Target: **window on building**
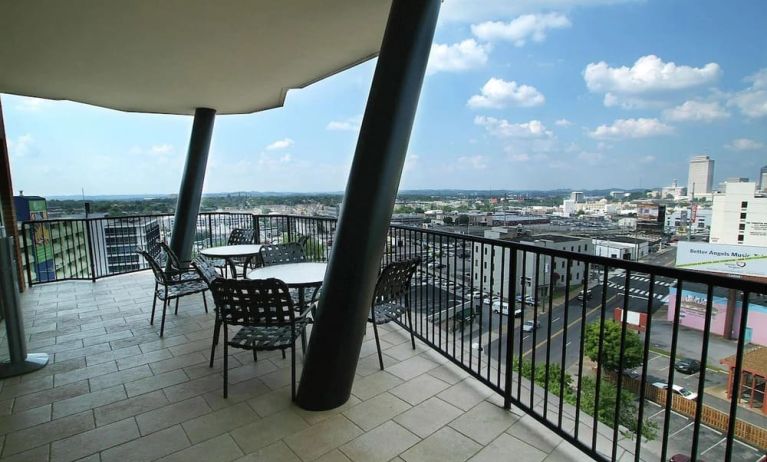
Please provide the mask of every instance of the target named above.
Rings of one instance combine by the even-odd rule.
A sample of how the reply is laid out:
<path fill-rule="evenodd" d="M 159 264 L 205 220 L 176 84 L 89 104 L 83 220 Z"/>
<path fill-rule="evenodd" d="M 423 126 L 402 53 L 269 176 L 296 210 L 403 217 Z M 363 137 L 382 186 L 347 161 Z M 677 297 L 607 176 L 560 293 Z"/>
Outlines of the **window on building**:
<path fill-rule="evenodd" d="M 739 224 L 739 229 L 740 231 L 744 231 L 745 229 L 745 224 Z"/>
<path fill-rule="evenodd" d="M 746 201 L 742 201 L 741 203 L 741 207 L 743 208 L 747 208 L 748 206 L 748 202 Z"/>
<path fill-rule="evenodd" d="M 737 237 L 738 243 L 742 243 L 744 240 L 744 236 L 742 235 L 738 235 L 738 239 Z"/>
<path fill-rule="evenodd" d="M 747 214 L 745 212 L 743 213 L 740 214 L 740 219 L 746 219 Z"/>

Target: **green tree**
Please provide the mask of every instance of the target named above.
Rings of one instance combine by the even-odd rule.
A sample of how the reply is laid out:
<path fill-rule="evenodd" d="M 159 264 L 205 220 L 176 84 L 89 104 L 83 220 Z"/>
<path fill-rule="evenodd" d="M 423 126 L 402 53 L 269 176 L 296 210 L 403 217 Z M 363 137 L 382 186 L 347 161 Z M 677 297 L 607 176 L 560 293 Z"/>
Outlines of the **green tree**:
<path fill-rule="evenodd" d="M 447 216 L 443 218 L 443 220 L 444 224 L 449 225 L 453 223 L 453 218 L 448 216 Z"/>
<path fill-rule="evenodd" d="M 621 324 L 613 320 L 606 320 L 604 324 L 604 330 L 600 330 L 600 322 L 593 322 L 587 326 L 584 342 L 586 355 L 593 361 L 597 362 L 603 368 L 615 372 L 619 371 L 621 364 Z M 630 369 L 642 364 L 643 352 L 642 345 L 639 334 L 628 328 L 625 333 L 623 364 L 623 369 Z M 600 337 L 603 338 L 602 357 L 599 357 L 599 347 Z"/>
<path fill-rule="evenodd" d="M 461 214 L 455 220 L 455 224 L 460 225 L 468 225 L 470 221 L 469 217 L 467 215 Z"/>
<path fill-rule="evenodd" d="M 580 398 L 581 410 L 592 416 L 596 414 L 599 421 L 611 427 L 616 423 L 625 428 L 621 433 L 625 438 L 632 438 L 636 435 L 639 428 L 637 397 L 630 391 L 623 389 L 620 394 L 619 413 L 616 420 L 615 412 L 618 395 L 616 385 L 609 381 L 600 381 L 599 403 L 596 402 L 596 381 L 594 377 L 586 376 L 581 379 Z M 658 426 L 656 422 L 645 419 L 642 424 L 642 435 L 648 442 L 657 438 Z M 574 406 L 577 402 L 577 395 L 566 396 L 566 400 Z"/>

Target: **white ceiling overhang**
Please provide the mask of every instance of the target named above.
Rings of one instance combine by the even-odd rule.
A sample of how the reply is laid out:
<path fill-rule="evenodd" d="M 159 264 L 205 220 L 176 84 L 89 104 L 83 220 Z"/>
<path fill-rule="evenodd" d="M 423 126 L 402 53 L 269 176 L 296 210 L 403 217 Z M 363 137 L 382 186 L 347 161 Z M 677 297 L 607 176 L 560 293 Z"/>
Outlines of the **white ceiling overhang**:
<path fill-rule="evenodd" d="M 0 92 L 58 100 L 70 100 L 124 111 L 191 115 L 197 107 L 213 108 L 220 114 L 244 114 L 281 106 L 289 88 L 300 88 L 376 56 L 380 48 L 391 0 L 77 0 L 59 1 L 24 0 L 0 2 Z"/>

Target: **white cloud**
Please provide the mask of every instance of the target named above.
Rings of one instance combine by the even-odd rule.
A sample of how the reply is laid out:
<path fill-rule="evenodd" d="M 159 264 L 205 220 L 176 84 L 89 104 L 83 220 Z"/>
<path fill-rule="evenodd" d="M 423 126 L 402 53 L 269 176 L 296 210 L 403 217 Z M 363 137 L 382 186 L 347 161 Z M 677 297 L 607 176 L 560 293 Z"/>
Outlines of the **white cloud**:
<path fill-rule="evenodd" d="M 171 153 L 174 151 L 174 147 L 172 145 L 168 144 L 160 144 L 158 145 L 154 145 L 150 148 L 150 152 L 154 154 L 162 155 Z"/>
<path fill-rule="evenodd" d="M 639 159 L 640 163 L 651 163 L 655 161 L 656 159 L 656 157 L 652 155 L 647 155 L 645 156 L 644 156 Z"/>
<path fill-rule="evenodd" d="M 482 22 L 471 26 L 472 33 L 480 39 L 488 42 L 499 41 L 508 41 L 519 47 L 524 46 L 527 41 L 541 42 L 545 40 L 547 31 L 551 29 L 558 29 L 570 27 L 571 23 L 565 15 L 558 13 L 550 13 L 546 14 L 530 14 L 522 15 L 509 22 L 493 21 Z"/>
<path fill-rule="evenodd" d="M 7 146 L 8 152 L 11 157 L 18 158 L 27 156 L 30 152 L 30 150 L 34 144 L 34 138 L 29 134 L 24 134 L 15 139 L 7 139 Z"/>
<path fill-rule="evenodd" d="M 676 107 L 664 111 L 664 117 L 668 120 L 680 122 L 691 122 L 695 121 L 706 122 L 711 122 L 715 120 L 726 118 L 730 115 L 725 108 L 715 101 L 711 102 L 707 102 L 690 100 Z"/>
<path fill-rule="evenodd" d="M 472 96 L 468 101 L 467 105 L 472 108 L 503 108 L 509 106 L 531 107 L 542 105 L 545 101 L 545 97 L 535 87 L 526 85 L 521 85 L 514 81 L 508 82 L 498 78 L 491 78 L 481 89 L 481 94 Z"/>
<path fill-rule="evenodd" d="M 487 62 L 490 45 L 477 43 L 474 39 L 466 39 L 461 42 L 450 45 L 444 44 L 433 44 L 431 50 L 427 70 L 427 74 L 433 74 L 444 71 L 451 72 L 460 72 L 484 66 Z"/>
<path fill-rule="evenodd" d="M 592 132 L 588 133 L 592 138 L 599 139 L 643 138 L 661 135 L 667 135 L 673 133 L 673 128 L 661 122 L 657 119 L 637 118 L 639 119 L 616 119 L 612 125 L 602 125 L 598 127 Z"/>
<path fill-rule="evenodd" d="M 538 120 L 532 120 L 528 122 L 515 124 L 511 123 L 504 119 L 497 119 L 492 117 L 480 116 L 476 116 L 474 120 L 475 124 L 483 127 L 492 135 L 503 138 L 550 138 L 554 134 L 549 130 Z"/>
<path fill-rule="evenodd" d="M 555 120 L 555 125 L 562 127 L 568 127 L 574 124 L 573 123 L 573 122 L 565 118 L 563 118 L 556 121 Z"/>
<path fill-rule="evenodd" d="M 462 156 L 457 159 L 458 163 L 463 167 L 475 169 L 480 170 L 486 169 L 488 165 L 488 161 L 487 157 L 480 155 L 476 155 L 472 156 Z"/>
<path fill-rule="evenodd" d="M 752 139 L 744 138 L 739 138 L 733 140 L 729 143 L 725 145 L 726 149 L 738 151 L 755 150 L 763 148 L 765 146 L 764 143 Z"/>
<path fill-rule="evenodd" d="M 750 87 L 735 94 L 728 101 L 728 105 L 737 107 L 744 115 L 750 118 L 755 118 L 767 116 L 767 68 L 765 68 L 746 78 L 745 81 L 753 83 Z"/>
<path fill-rule="evenodd" d="M 19 110 L 25 112 L 37 112 L 41 110 L 51 102 L 50 100 L 38 98 L 30 97 L 20 96 L 15 98 L 16 102 L 14 107 Z"/>
<path fill-rule="evenodd" d="M 362 116 L 360 115 L 337 121 L 332 121 L 327 124 L 326 129 L 332 131 L 359 131 L 361 124 Z"/>
<path fill-rule="evenodd" d="M 578 160 L 582 161 L 590 165 L 595 165 L 602 161 L 604 157 L 603 153 L 595 152 L 591 152 L 583 151 L 577 155 Z"/>
<path fill-rule="evenodd" d="M 440 20 L 446 22 L 474 22 L 498 18 L 511 18 L 522 14 L 537 13 L 555 10 L 564 11 L 579 7 L 585 7 L 636 2 L 644 0 L 508 0 L 451 0 L 443 4 L 440 13 Z"/>
<path fill-rule="evenodd" d="M 275 141 L 267 146 L 266 149 L 271 151 L 272 150 L 279 150 L 288 148 L 294 144 L 293 140 L 289 138 L 285 138 L 280 140 Z"/>
<path fill-rule="evenodd" d="M 293 159 L 290 153 L 283 154 L 261 153 L 258 158 L 257 162 L 258 166 L 269 170 L 278 169 L 287 164 L 291 163 Z"/>
<path fill-rule="evenodd" d="M 681 90 L 712 83 L 721 75 L 721 67 L 716 63 L 709 63 L 699 68 L 667 62 L 654 55 L 641 56 L 631 67 L 624 66 L 616 68 L 610 67 L 606 62 L 592 63 L 588 64 L 584 71 L 584 79 L 589 90 L 595 93 L 605 93 L 604 106 L 624 105 L 626 107 L 640 107 L 643 103 L 643 95 L 667 91 Z"/>

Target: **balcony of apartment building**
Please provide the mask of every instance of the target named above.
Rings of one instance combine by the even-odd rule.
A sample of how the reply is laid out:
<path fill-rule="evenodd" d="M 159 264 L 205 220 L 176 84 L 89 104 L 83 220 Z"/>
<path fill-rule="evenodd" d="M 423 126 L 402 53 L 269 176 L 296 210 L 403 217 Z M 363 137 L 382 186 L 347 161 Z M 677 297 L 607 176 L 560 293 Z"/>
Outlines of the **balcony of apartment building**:
<path fill-rule="evenodd" d="M 49 354 L 47 367 L 0 381 L 0 457 L 10 460 L 227 460 L 302 461 L 661 460 L 687 453 L 700 460 L 756 460 L 767 443 L 762 417 L 742 402 L 743 377 L 747 330 L 767 288 L 764 283 L 607 258 L 550 246 L 469 236 L 389 224 L 440 3 L 436 0 L 297 2 L 292 8 L 267 0 L 237 4 L 227 11 L 214 4 L 191 2 L 155 10 L 152 22 L 133 4 L 18 6 L 0 19 L 0 53 L 11 65 L 0 91 L 43 97 L 69 99 L 121 110 L 195 115 L 175 215 L 132 216 L 134 222 L 158 227 L 136 233 L 139 246 L 157 248 L 164 237 L 184 263 L 204 248 L 222 245 L 234 228 L 252 230 L 256 244 L 302 242 L 308 260 L 328 264 L 305 351 L 296 347 L 297 396 L 291 400 L 291 359 L 276 353 L 230 351 L 226 376 L 222 348 L 211 352 L 216 315 L 197 297 L 182 297 L 176 314 L 169 309 L 163 336 L 151 320 L 155 280 L 150 272 L 130 265 L 111 269 L 102 233 L 113 219 L 104 217 L 26 222 L 13 224 L 6 151 L 1 166 L 8 185 L 1 193 L 5 228 L 16 237 L 24 337 L 29 352 Z M 304 85 L 377 55 L 378 63 L 339 219 L 198 211 L 215 115 L 257 112 L 281 105 L 286 89 Z M 400 318 L 377 329 L 368 321 L 375 282 L 382 267 L 416 257 L 419 263 L 401 301 L 412 310 L 412 323 Z M 735 341 L 723 342 L 706 321 L 699 330 L 680 327 L 679 317 L 697 313 L 710 322 L 717 306 L 713 291 L 727 290 Z M 73 253 L 48 253 L 45 239 L 20 242 L 34 229 L 86 234 Z M 732 355 L 729 393 L 717 393 L 717 371 L 709 368 Z M 704 367 L 689 377 L 674 369 L 681 358 L 698 360 Z M 704 292 L 696 311 L 685 306 L 688 285 Z M 49 261 L 63 273 L 41 277 L 35 268 Z M 672 296 L 677 307 L 670 322 L 663 319 Z M 205 229 L 205 242 L 196 242 L 199 228 Z"/>

